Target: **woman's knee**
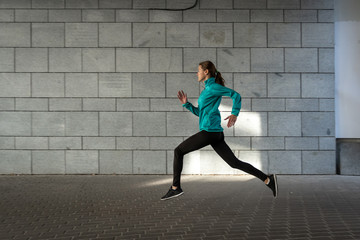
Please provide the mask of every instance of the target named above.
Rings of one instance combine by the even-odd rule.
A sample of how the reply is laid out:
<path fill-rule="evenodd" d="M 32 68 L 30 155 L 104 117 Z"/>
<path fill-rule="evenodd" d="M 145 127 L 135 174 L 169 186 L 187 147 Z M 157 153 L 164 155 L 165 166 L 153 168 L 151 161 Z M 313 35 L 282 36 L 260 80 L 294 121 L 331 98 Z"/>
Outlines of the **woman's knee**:
<path fill-rule="evenodd" d="M 174 152 L 175 156 L 178 156 L 183 155 L 183 154 L 179 146 L 175 148 Z"/>

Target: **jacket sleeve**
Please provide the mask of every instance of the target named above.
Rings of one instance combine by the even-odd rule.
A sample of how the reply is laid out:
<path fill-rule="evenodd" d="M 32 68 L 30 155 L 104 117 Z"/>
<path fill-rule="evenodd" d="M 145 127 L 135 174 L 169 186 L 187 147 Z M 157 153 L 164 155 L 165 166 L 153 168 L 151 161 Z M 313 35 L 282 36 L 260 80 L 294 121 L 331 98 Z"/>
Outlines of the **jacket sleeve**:
<path fill-rule="evenodd" d="M 199 116 L 199 109 L 189 102 L 186 102 L 186 103 L 182 105 L 184 107 L 190 111 L 197 116 Z"/>
<path fill-rule="evenodd" d="M 230 97 L 233 101 L 233 105 L 231 114 L 238 116 L 241 108 L 241 95 L 237 92 L 232 89 L 225 87 L 219 84 L 213 84 L 213 89 L 212 87 L 213 93 L 214 95 L 219 97 L 222 96 L 226 96 Z"/>

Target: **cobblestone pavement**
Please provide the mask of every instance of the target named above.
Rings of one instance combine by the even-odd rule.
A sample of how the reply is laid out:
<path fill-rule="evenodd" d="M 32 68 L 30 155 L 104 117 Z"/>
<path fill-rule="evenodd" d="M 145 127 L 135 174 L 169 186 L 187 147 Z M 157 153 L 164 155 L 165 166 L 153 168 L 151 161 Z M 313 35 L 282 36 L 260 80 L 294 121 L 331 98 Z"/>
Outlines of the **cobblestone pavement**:
<path fill-rule="evenodd" d="M 257 239 L 360 239 L 360 177 L 352 176 L 320 176 L 282 175 L 278 176 L 279 188 L 279 198 L 274 199 L 270 190 L 259 180 L 249 176 L 182 176 L 182 187 L 185 193 L 180 197 L 165 201 L 159 201 L 171 185 L 171 176 L 167 175 L 39 175 L 2 176 L 0 178 L 0 233 L 1 239 Z"/>

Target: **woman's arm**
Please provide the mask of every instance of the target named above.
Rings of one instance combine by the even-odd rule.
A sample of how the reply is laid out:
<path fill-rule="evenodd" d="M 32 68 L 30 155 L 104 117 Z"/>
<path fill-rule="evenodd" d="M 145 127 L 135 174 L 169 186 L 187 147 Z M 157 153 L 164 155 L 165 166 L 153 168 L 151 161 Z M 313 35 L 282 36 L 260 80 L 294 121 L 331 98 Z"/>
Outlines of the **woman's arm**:
<path fill-rule="evenodd" d="M 212 93 L 216 96 L 226 96 L 230 97 L 233 101 L 233 105 L 231 114 L 237 116 L 238 116 L 241 108 L 241 95 L 237 92 L 232 89 L 225 87 L 219 84 L 213 84 L 212 87 Z"/>
<path fill-rule="evenodd" d="M 180 91 L 179 91 L 177 96 L 178 96 L 179 99 L 182 104 L 182 106 L 186 108 L 190 111 L 197 116 L 199 116 L 199 109 L 191 104 L 191 103 L 187 101 L 187 94 L 185 94 L 182 90 Z"/>

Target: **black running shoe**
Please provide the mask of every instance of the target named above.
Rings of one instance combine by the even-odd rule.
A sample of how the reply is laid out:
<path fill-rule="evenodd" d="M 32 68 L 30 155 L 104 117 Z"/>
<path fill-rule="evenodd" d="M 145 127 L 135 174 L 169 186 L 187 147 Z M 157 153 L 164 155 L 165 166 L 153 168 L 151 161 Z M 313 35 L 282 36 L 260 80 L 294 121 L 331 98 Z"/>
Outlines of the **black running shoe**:
<path fill-rule="evenodd" d="M 278 190 L 277 179 L 275 174 L 269 176 L 270 181 L 267 185 L 273 192 L 274 197 L 276 198 L 278 194 Z"/>
<path fill-rule="evenodd" d="M 171 186 L 170 188 L 166 195 L 165 195 L 160 199 L 163 200 L 167 200 L 172 198 L 177 197 L 183 194 L 184 193 L 182 189 L 179 187 L 175 190 L 171 189 L 173 188 Z"/>

